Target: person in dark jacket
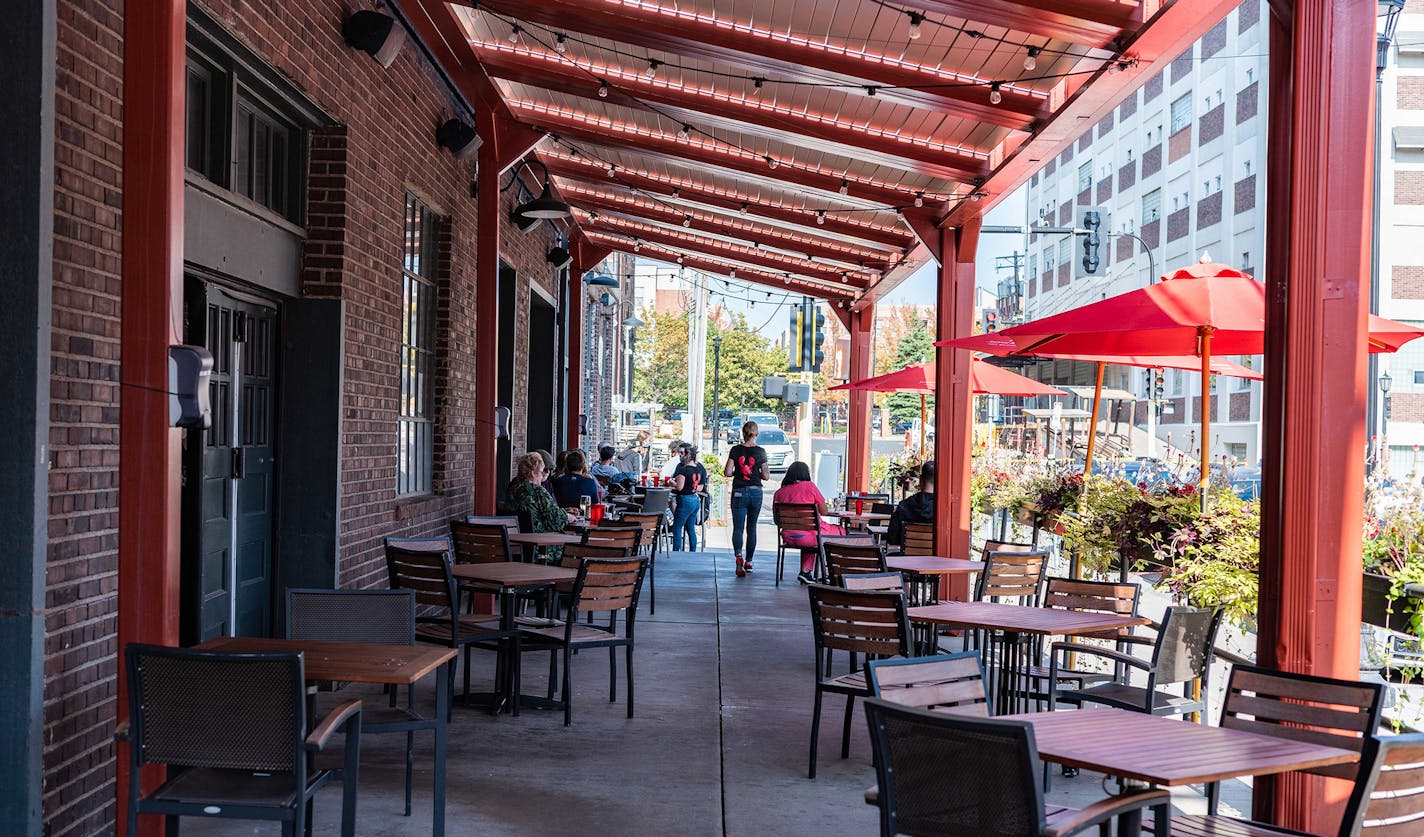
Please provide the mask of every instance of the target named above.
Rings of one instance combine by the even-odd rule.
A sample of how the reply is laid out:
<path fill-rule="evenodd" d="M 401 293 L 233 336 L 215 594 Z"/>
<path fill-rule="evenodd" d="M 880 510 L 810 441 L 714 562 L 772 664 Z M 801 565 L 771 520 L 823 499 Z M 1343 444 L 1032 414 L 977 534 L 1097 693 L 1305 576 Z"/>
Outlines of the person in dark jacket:
<path fill-rule="evenodd" d="M 923 463 L 920 470 L 919 490 L 901 501 L 896 508 L 889 523 L 886 538 L 889 543 L 896 545 L 904 545 L 904 524 L 909 523 L 926 523 L 933 524 L 935 520 L 935 479 L 936 469 L 935 462 L 931 460 Z"/>

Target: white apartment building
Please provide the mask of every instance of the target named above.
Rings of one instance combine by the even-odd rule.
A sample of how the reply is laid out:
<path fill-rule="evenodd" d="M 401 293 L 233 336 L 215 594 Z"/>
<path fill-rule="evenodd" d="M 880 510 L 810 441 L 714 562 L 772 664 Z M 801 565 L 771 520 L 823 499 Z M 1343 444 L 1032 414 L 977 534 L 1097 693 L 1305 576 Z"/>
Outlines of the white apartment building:
<path fill-rule="evenodd" d="M 1380 312 L 1382 316 L 1424 326 L 1424 190 L 1424 1 L 1410 0 L 1404 5 L 1382 79 L 1380 155 Z M 1387 397 L 1389 417 L 1371 430 L 1370 436 L 1383 434 L 1390 450 L 1389 471 L 1397 476 L 1424 471 L 1424 463 L 1419 460 L 1420 446 L 1424 444 L 1424 344 L 1422 340 L 1406 345 L 1399 353 L 1378 355 L 1380 373 L 1388 375 L 1390 385 Z"/>
<path fill-rule="evenodd" d="M 1091 275 L 1084 272 L 1082 238 L 1057 235 L 1031 235 L 1022 302 L 1028 321 L 1147 285 L 1150 262 L 1135 234 L 1149 246 L 1157 275 L 1196 262 L 1205 250 L 1214 261 L 1236 266 L 1263 280 L 1265 217 L 1266 101 L 1268 31 L 1264 0 L 1247 0 L 1239 7 L 1041 171 L 1028 183 L 1028 224 L 1080 227 L 1085 207 L 1103 209 L 1099 268 Z M 1221 377 L 1215 383 L 1210 407 L 1213 427 L 1212 454 L 1254 464 L 1259 457 L 1260 384 Z M 1169 369 L 1165 374 L 1165 400 L 1157 435 L 1177 448 L 1194 451 L 1201 406 L 1199 374 Z M 1058 384 L 1092 385 L 1093 368 L 1088 364 L 1051 360 L 1027 373 Z M 1147 374 L 1140 368 L 1108 367 L 1104 385 L 1146 397 Z M 1138 403 L 1136 424 L 1146 427 L 1147 404 Z M 1246 365 L 1259 368 L 1260 358 L 1235 358 Z"/>

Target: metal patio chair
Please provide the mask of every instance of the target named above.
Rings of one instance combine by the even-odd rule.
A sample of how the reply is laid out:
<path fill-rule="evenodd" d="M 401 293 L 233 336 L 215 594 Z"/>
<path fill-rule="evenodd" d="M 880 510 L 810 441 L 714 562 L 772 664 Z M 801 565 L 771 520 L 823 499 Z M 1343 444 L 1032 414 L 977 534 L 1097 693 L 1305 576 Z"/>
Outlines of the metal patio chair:
<path fill-rule="evenodd" d="M 872 696 L 902 706 L 987 718 L 992 711 L 988 700 L 979 652 L 967 651 L 922 657 L 881 659 L 869 662 L 867 668 Z"/>

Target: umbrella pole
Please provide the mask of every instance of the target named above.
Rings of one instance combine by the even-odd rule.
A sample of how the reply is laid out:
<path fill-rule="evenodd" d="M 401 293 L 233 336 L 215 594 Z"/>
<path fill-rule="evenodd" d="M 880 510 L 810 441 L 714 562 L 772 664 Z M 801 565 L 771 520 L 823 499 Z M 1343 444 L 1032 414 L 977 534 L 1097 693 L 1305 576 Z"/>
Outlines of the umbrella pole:
<path fill-rule="evenodd" d="M 921 419 L 920 432 L 920 456 L 922 462 L 927 458 L 925 449 L 927 412 L 926 407 L 926 394 L 921 392 L 921 408 L 920 415 Z"/>
<path fill-rule="evenodd" d="M 1090 475 L 1094 457 L 1096 438 L 1096 429 L 1098 425 L 1105 366 L 1105 362 L 1097 362 L 1096 367 L 1096 375 L 1095 392 L 1090 422 L 1089 435 L 1085 457 L 1085 469 L 1083 473 L 1085 478 Z"/>
<path fill-rule="evenodd" d="M 1210 460 L 1210 436 L 1211 340 L 1214 329 L 1204 327 L 1199 330 L 1200 339 L 1202 412 L 1201 417 L 1201 439 L 1199 483 L 1199 491 L 1201 498 L 1202 510 L 1206 508 L 1206 497 L 1210 480 L 1209 470 Z"/>

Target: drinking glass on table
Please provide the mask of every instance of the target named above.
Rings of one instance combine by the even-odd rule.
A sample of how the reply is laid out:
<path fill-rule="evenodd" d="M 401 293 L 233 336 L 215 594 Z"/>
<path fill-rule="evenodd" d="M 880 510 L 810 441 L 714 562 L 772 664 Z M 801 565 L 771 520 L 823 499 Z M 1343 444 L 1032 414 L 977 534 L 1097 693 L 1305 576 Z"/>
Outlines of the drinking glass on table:
<path fill-rule="evenodd" d="M 591 505 L 591 497 L 588 495 L 580 495 L 579 502 L 579 506 L 582 519 L 588 520 L 589 512 Z"/>

